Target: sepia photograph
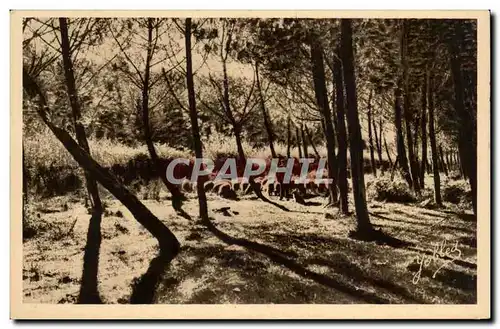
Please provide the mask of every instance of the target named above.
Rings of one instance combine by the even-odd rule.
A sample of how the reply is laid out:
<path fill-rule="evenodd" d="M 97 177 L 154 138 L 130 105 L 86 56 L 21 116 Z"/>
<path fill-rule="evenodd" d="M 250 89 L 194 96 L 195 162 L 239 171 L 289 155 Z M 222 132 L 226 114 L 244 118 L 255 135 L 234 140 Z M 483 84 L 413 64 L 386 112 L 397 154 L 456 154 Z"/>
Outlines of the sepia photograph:
<path fill-rule="evenodd" d="M 324 318 L 490 318 L 490 34 L 489 11 L 317 12 L 153 12 L 77 12 L 11 11 L 12 118 L 11 149 L 11 316 L 22 318 Z M 75 304 L 92 304 L 95 314 L 76 308 Z M 409 307 L 396 316 L 395 304 Z M 140 304 L 132 308 L 121 308 L 122 304 Z M 158 304 L 165 308 L 150 308 L 145 304 Z"/>

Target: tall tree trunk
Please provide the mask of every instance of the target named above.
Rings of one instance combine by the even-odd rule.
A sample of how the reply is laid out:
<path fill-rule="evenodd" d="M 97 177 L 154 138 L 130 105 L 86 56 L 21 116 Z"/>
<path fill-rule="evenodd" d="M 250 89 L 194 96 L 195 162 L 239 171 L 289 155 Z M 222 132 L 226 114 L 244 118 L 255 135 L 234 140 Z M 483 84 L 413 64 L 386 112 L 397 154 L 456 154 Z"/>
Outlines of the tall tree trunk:
<path fill-rule="evenodd" d="M 259 92 L 259 96 L 262 114 L 263 115 L 264 123 L 268 137 L 268 140 L 271 153 L 273 158 L 277 157 L 274 146 L 274 135 L 271 120 L 269 116 L 266 108 L 263 94 L 260 81 L 259 72 L 259 63 L 257 62 L 255 63 L 256 77 L 257 87 Z"/>
<path fill-rule="evenodd" d="M 357 220 L 357 231 L 368 236 L 374 230 L 370 222 L 366 200 L 364 177 L 362 138 L 358 114 L 356 88 L 354 65 L 354 59 L 352 43 L 352 28 L 350 19 L 341 19 L 341 55 L 343 67 L 347 105 L 347 117 L 350 145 L 350 151 L 353 191 Z"/>
<path fill-rule="evenodd" d="M 304 125 L 305 124 L 301 123 L 301 128 L 300 126 L 302 141 L 303 141 L 304 157 L 307 158 L 309 157 L 308 146 L 307 140 L 304 129 Z"/>
<path fill-rule="evenodd" d="M 329 184 L 330 200 L 331 203 L 338 201 L 338 197 L 336 183 L 336 171 L 337 171 L 335 155 L 335 134 L 332 123 L 331 113 L 329 108 L 326 85 L 323 58 L 323 50 L 316 37 L 311 37 L 311 59 L 313 79 L 314 88 L 317 105 L 322 115 L 324 123 L 324 131 L 326 139 L 327 148 L 328 178 L 332 180 L 332 184 Z"/>
<path fill-rule="evenodd" d="M 428 104 L 429 126 L 429 135 L 431 150 L 432 162 L 434 186 L 434 199 L 436 204 L 440 206 L 442 203 L 440 188 L 440 179 L 438 159 L 438 153 L 435 132 L 435 128 L 434 124 L 435 120 L 434 113 L 434 98 L 433 94 L 434 92 L 433 87 L 434 89 L 433 80 L 430 76 L 429 85 L 430 89 L 427 95 L 428 97 Z"/>
<path fill-rule="evenodd" d="M 462 62 L 460 50 L 461 43 L 465 38 L 463 28 L 460 23 L 454 23 L 454 38 L 449 41 L 450 55 L 450 63 L 454 88 L 454 107 L 459 119 L 459 147 L 461 150 L 461 160 L 465 175 L 469 180 L 473 197 L 473 209 L 475 214 L 477 214 L 477 153 L 476 126 L 476 117 L 471 111 L 466 108 L 465 99 L 465 93 L 464 82 L 462 74 Z M 472 82 L 476 78 L 472 76 Z M 472 83 L 472 89 L 476 84 Z"/>
<path fill-rule="evenodd" d="M 87 139 L 85 129 L 82 123 L 81 110 L 75 83 L 73 64 L 71 57 L 70 41 L 68 34 L 68 27 L 66 18 L 59 18 L 61 38 L 61 47 L 66 86 L 72 112 L 72 117 L 75 130 L 75 134 L 79 145 L 88 153 L 90 154 L 90 150 Z M 93 213 L 99 214 L 103 211 L 96 181 L 89 172 L 85 171 L 85 177 L 87 189 L 92 206 Z"/>
<path fill-rule="evenodd" d="M 105 188 L 115 197 L 131 212 L 135 219 L 147 229 L 158 241 L 162 258 L 166 261 L 172 260 L 179 253 L 180 244 L 173 233 L 137 199 L 137 197 L 122 185 L 117 178 L 91 158 L 88 152 L 81 147 L 66 131 L 55 126 L 48 118 L 47 112 L 50 112 L 45 96 L 35 81 L 27 72 L 23 71 L 23 87 L 31 97 L 39 97 L 39 102 L 40 106 L 37 110 L 43 121 L 79 165 L 86 170 Z"/>
<path fill-rule="evenodd" d="M 370 157 L 373 175 L 376 177 L 377 175 L 375 159 L 374 152 L 373 138 L 372 127 L 372 113 L 371 102 L 372 98 L 373 90 L 370 90 L 370 93 L 368 101 L 368 129 L 369 139 Z"/>
<path fill-rule="evenodd" d="M 421 154 L 420 183 L 421 190 L 425 188 L 425 174 L 427 162 L 427 99 L 429 91 L 429 72 L 427 69 L 426 74 L 424 80 L 424 84 L 422 90 L 422 96 L 421 101 L 422 105 L 421 126 L 421 137 L 422 141 Z"/>
<path fill-rule="evenodd" d="M 409 67 L 407 59 L 408 43 L 408 24 L 407 20 L 402 20 L 401 45 L 401 58 L 403 69 L 404 104 L 404 115 L 408 150 L 408 154 L 410 165 L 412 186 L 410 185 L 415 191 L 416 193 L 420 193 L 419 177 L 416 158 L 415 157 L 411 124 L 412 120 L 410 91 L 409 88 Z"/>
<path fill-rule="evenodd" d="M 410 187 L 414 186 L 413 185 L 412 177 L 411 176 L 407 158 L 402 129 L 402 114 L 400 101 L 401 91 L 397 85 L 394 92 L 395 96 L 395 120 L 396 134 L 397 154 L 397 158 L 396 162 L 398 162 L 402 172 L 404 178 Z"/>
<path fill-rule="evenodd" d="M 345 121 L 345 107 L 344 88 L 342 68 L 342 63 L 340 59 L 340 48 L 337 48 L 336 53 L 334 57 L 333 70 L 335 88 L 335 92 L 337 124 L 337 129 L 338 151 L 337 157 L 338 165 L 338 183 L 340 195 L 340 210 L 345 214 L 349 214 L 348 205 L 348 192 L 347 169 L 347 135 Z"/>
<path fill-rule="evenodd" d="M 288 114 L 287 119 L 287 158 L 290 158 L 291 154 L 291 121 L 290 114 Z"/>
<path fill-rule="evenodd" d="M 393 167 L 393 163 L 390 153 L 387 143 L 385 136 L 384 134 L 383 136 L 384 144 L 387 157 L 389 161 L 390 167 Z"/>
<path fill-rule="evenodd" d="M 196 106 L 195 91 L 194 86 L 192 64 L 191 39 L 191 29 L 192 23 L 191 18 L 186 18 L 185 23 L 185 38 L 186 60 L 186 82 L 188 94 L 189 111 L 193 137 L 194 146 L 196 158 L 201 159 L 203 158 L 203 153 L 200 132 L 198 122 L 198 116 Z M 199 212 L 200 218 L 204 221 L 209 221 L 207 200 L 201 175 L 200 177 L 199 175 L 197 185 L 197 192 L 199 203 Z"/>
<path fill-rule="evenodd" d="M 178 211 L 181 210 L 183 200 L 185 199 L 182 193 L 177 186 L 169 181 L 166 176 L 161 165 L 160 159 L 156 151 L 152 138 L 149 116 L 149 98 L 150 76 L 150 69 L 153 52 L 153 24 L 154 18 L 148 18 L 148 44 L 142 90 L 142 102 L 141 102 L 144 131 L 144 137 L 147 148 L 158 175 L 171 194 L 172 196 L 172 205 L 174 209 Z"/>

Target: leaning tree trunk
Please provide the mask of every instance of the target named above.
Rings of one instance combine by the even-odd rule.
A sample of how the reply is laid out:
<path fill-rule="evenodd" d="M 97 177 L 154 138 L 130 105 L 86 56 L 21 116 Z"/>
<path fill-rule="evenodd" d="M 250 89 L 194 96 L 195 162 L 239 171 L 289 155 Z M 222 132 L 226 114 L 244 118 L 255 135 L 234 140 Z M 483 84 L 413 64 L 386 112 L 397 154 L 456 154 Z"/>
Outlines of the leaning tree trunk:
<path fill-rule="evenodd" d="M 345 121 L 345 106 L 344 89 L 342 69 L 342 63 L 340 59 L 340 49 L 338 48 L 334 57 L 333 70 L 335 88 L 335 92 L 337 124 L 337 129 L 338 151 L 337 157 L 338 165 L 338 183 L 340 195 L 340 210 L 345 214 L 349 214 L 348 205 L 348 192 L 347 169 L 347 135 Z"/>
<path fill-rule="evenodd" d="M 388 146 L 385 136 L 385 134 L 384 134 L 383 138 L 384 142 L 384 145 L 387 157 L 389 161 L 390 166 L 391 168 L 393 167 L 393 163 Z"/>
<path fill-rule="evenodd" d="M 241 127 L 239 122 L 237 122 L 233 114 L 229 98 L 229 80 L 227 72 L 227 64 L 224 58 L 222 62 L 223 70 L 223 101 L 225 112 L 229 119 L 233 127 L 233 131 L 234 133 L 237 146 L 238 156 L 243 163 L 246 163 L 246 158 L 242 143 L 241 134 Z"/>
<path fill-rule="evenodd" d="M 98 289 L 98 277 L 99 255 L 102 237 L 101 234 L 101 223 L 103 210 L 97 183 L 92 173 L 84 168 L 87 189 L 92 207 L 92 215 L 89 221 L 83 264 L 83 268 L 78 302 L 82 304 L 93 304 L 102 303 Z M 72 116 L 78 145 L 89 155 L 90 151 L 85 131 L 82 122 L 80 105 L 76 88 L 72 61 L 71 56 L 70 43 L 66 18 L 59 18 L 61 38 L 61 48 L 66 85 L 72 111 Z"/>
<path fill-rule="evenodd" d="M 198 122 L 198 116 L 196 107 L 195 92 L 193 78 L 191 43 L 191 27 L 192 23 L 191 18 L 186 18 L 185 23 L 185 38 L 186 60 L 186 82 L 188 94 L 189 111 L 193 137 L 193 141 L 196 158 L 201 159 L 203 158 L 202 144 Z M 199 175 L 197 183 L 197 192 L 199 203 L 199 210 L 200 218 L 204 221 L 209 221 L 207 200 L 202 179 Z"/>
<path fill-rule="evenodd" d="M 321 46 L 316 37 L 312 36 L 311 39 L 311 59 L 313 79 L 314 88 L 317 105 L 321 113 L 324 124 L 324 133 L 326 138 L 328 170 L 328 178 L 332 180 L 329 185 L 330 199 L 330 203 L 337 202 L 338 198 L 336 183 L 336 170 L 337 172 L 335 154 L 335 133 L 333 127 L 331 114 L 328 102 L 324 68 L 323 57 L 323 51 Z"/>
<path fill-rule="evenodd" d="M 258 62 L 255 63 L 256 77 L 257 87 L 259 92 L 259 96 L 262 114 L 263 115 L 264 123 L 268 137 L 269 145 L 272 157 L 277 159 L 277 157 L 274 146 L 274 135 L 271 120 L 265 106 L 264 96 L 263 95 L 260 81 L 259 72 L 259 67 Z"/>
<path fill-rule="evenodd" d="M 246 165 L 246 161 L 247 161 L 244 149 L 243 150 L 241 134 L 242 130 L 241 123 L 236 121 L 232 111 L 230 102 L 229 97 L 229 82 L 227 70 L 227 66 L 226 59 L 222 57 L 223 75 L 223 103 L 225 110 L 226 115 L 228 116 L 229 120 L 232 124 L 237 146 L 239 160 Z M 263 195 L 260 184 L 256 183 L 254 178 L 252 176 L 247 179 L 249 179 L 249 183 L 252 189 L 259 199 L 263 201 L 274 205 L 283 210 L 289 210 L 282 206 L 270 200 Z"/>
<path fill-rule="evenodd" d="M 148 18 L 148 44 L 145 67 L 142 90 L 142 100 L 141 105 L 144 130 L 144 137 L 147 148 L 158 175 L 171 194 L 172 196 L 172 205 L 174 209 L 178 211 L 181 210 L 182 204 L 184 197 L 182 193 L 177 186 L 168 180 L 161 165 L 160 159 L 156 151 L 152 138 L 149 116 L 149 99 L 150 77 L 150 70 L 153 53 L 153 39 L 152 35 L 154 27 L 153 26 L 153 18 Z"/>
<path fill-rule="evenodd" d="M 420 185 L 421 189 L 425 189 L 425 175 L 427 160 L 427 96 L 429 92 L 429 81 L 428 83 L 429 75 L 429 71 L 426 71 L 426 75 L 424 79 L 424 84 L 422 90 L 422 96 L 421 100 L 422 104 L 421 127 L 421 137 L 422 141 L 421 154 L 420 179 Z"/>
<path fill-rule="evenodd" d="M 434 198 L 436 205 L 440 206 L 442 203 L 440 188 L 440 178 L 438 158 L 438 153 L 435 132 L 435 128 L 434 124 L 435 120 L 434 115 L 434 110 L 433 83 L 432 76 L 429 81 L 430 88 L 428 94 L 428 104 L 429 126 L 429 135 L 431 150 L 432 162 L 434 186 Z"/>
<path fill-rule="evenodd" d="M 373 230 L 369 217 L 366 199 L 364 176 L 362 138 L 358 114 L 356 88 L 354 65 L 354 59 L 352 43 L 352 28 L 350 19 L 341 19 L 341 55 L 343 66 L 347 106 L 347 117 L 350 145 L 350 153 L 353 189 L 357 220 L 357 231 L 363 235 L 369 236 Z"/>
<path fill-rule="evenodd" d="M 368 101 L 368 129 L 369 139 L 370 157 L 373 175 L 376 177 L 377 175 L 375 159 L 374 152 L 373 138 L 372 127 L 372 110 L 371 105 L 372 95 L 373 91 L 371 89 Z"/>
<path fill-rule="evenodd" d="M 409 67 L 407 59 L 408 43 L 408 22 L 404 19 L 402 23 L 401 48 L 401 58 L 403 69 L 404 102 L 404 108 L 403 106 L 407 143 L 411 174 L 411 180 L 412 184 L 409 186 L 414 189 L 416 193 L 420 193 L 420 186 L 418 178 L 419 177 L 416 158 L 415 157 L 411 124 L 412 119 L 411 106 L 411 101 L 409 87 Z"/>
<path fill-rule="evenodd" d="M 178 253 L 180 248 L 180 244 L 173 233 L 155 216 L 140 202 L 138 198 L 121 184 L 115 176 L 96 162 L 66 131 L 57 127 L 49 120 L 48 115 L 49 110 L 45 96 L 35 81 L 27 72 L 23 71 L 23 87 L 32 98 L 39 97 L 39 102 L 40 106 L 37 110 L 43 121 L 56 137 L 64 146 L 78 164 L 87 171 L 105 188 L 115 197 L 131 212 L 135 219 L 147 229 L 158 241 L 162 258 L 166 261 L 172 260 Z"/>
<path fill-rule="evenodd" d="M 76 138 L 79 144 L 86 152 L 90 154 L 90 150 L 87 139 L 85 129 L 82 123 L 80 104 L 76 88 L 73 66 L 71 55 L 70 43 L 68 33 L 68 27 L 66 18 L 59 18 L 61 38 L 61 46 L 65 79 L 67 90 L 72 111 L 72 115 L 75 131 Z M 103 213 L 102 204 L 99 195 L 97 183 L 89 172 L 85 171 L 85 178 L 89 196 L 92 206 L 93 213 L 98 214 Z"/>

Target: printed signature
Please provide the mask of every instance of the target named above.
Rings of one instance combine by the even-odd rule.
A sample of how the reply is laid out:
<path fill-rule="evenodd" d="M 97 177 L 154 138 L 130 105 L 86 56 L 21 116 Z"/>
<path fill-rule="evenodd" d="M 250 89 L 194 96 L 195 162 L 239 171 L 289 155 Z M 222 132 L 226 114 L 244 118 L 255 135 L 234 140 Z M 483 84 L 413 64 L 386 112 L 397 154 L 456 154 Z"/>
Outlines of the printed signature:
<path fill-rule="evenodd" d="M 428 255 L 424 253 L 420 255 L 417 255 L 415 259 L 419 267 L 418 271 L 414 275 L 412 281 L 415 285 L 419 282 L 424 268 L 429 266 L 432 264 L 439 264 L 440 259 L 444 262 L 433 272 L 432 278 L 435 278 L 438 272 L 444 267 L 448 264 L 460 258 L 461 256 L 461 252 L 458 248 L 458 241 L 456 241 L 454 245 L 447 245 L 447 240 L 445 239 L 438 243 L 434 244 L 433 255 Z"/>

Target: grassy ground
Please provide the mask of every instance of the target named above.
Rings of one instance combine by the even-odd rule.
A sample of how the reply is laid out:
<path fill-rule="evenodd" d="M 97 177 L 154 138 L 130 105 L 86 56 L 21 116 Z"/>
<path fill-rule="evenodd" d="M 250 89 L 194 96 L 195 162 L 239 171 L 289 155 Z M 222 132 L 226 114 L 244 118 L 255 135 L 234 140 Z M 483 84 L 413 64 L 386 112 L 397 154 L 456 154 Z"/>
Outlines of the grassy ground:
<path fill-rule="evenodd" d="M 281 201 L 290 211 L 286 212 L 251 197 L 234 202 L 209 194 L 209 203 L 213 226 L 210 230 L 190 219 L 177 216 L 163 195 L 161 201 L 145 200 L 146 206 L 175 232 L 182 245 L 181 253 L 167 268 L 153 261 L 157 253 L 156 241 L 131 215 L 120 203 L 111 199 L 106 200 L 107 210 L 102 222 L 102 240 L 99 264 L 99 290 L 103 303 L 129 303 L 132 296 L 140 295 L 143 302 L 166 303 L 454 303 L 476 303 L 476 219 L 471 213 L 458 211 L 449 204 L 441 210 L 427 209 L 416 204 L 402 204 L 369 202 L 372 223 L 393 238 L 382 243 L 361 241 L 349 238 L 349 231 L 355 228 L 355 218 L 338 216 L 335 209 L 324 210 L 320 197 L 308 200 L 310 205 L 303 206 L 291 201 Z M 73 303 L 78 297 L 87 230 L 90 216 L 82 203 L 67 196 L 32 205 L 32 216 L 38 227 L 36 235 L 24 242 L 24 302 Z M 198 215 L 197 199 L 192 194 L 184 209 L 193 219 Z M 449 255 L 432 259 L 434 246 L 444 241 Z M 427 257 L 421 269 L 415 257 Z M 229 214 L 216 211 L 222 207 L 230 207 Z M 147 288 L 155 292 L 150 298 Z"/>

